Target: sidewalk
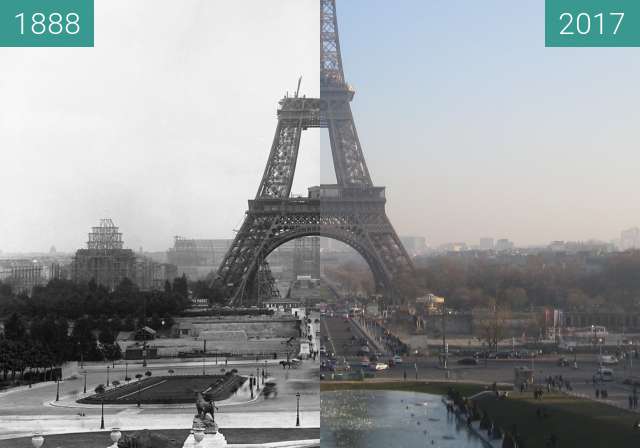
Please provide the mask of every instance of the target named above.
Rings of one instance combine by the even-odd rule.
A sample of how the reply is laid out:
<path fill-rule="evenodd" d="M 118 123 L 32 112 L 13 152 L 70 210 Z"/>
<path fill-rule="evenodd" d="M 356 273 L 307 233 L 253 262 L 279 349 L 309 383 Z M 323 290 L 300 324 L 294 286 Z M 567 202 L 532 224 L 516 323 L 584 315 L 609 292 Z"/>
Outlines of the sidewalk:
<path fill-rule="evenodd" d="M 7 439 L 30 436 L 35 432 L 42 432 L 46 434 L 63 434 L 98 431 L 100 427 L 100 415 L 87 416 L 69 415 L 62 416 L 42 415 L 33 416 L 0 416 L 0 439 Z M 107 428 L 118 427 L 124 430 L 183 429 L 191 427 L 194 414 L 193 410 L 168 414 L 147 413 L 143 408 L 139 412 L 129 409 L 114 415 L 105 415 L 105 424 Z M 220 426 L 222 432 L 227 428 L 246 428 L 249 423 L 254 428 L 295 428 L 296 412 L 237 412 L 235 413 L 216 413 L 216 421 Z M 316 428 L 320 426 L 320 411 L 300 411 L 300 428 Z"/>

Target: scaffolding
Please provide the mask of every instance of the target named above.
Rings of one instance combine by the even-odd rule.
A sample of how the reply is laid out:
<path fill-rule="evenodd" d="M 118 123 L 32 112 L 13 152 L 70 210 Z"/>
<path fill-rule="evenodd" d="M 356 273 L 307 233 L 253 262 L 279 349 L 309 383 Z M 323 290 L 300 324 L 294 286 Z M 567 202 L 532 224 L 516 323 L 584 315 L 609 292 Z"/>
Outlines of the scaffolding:
<path fill-rule="evenodd" d="M 110 218 L 105 218 L 100 220 L 100 225 L 96 227 L 92 227 L 92 232 L 88 233 L 89 238 L 87 245 L 87 249 L 100 250 L 106 250 L 123 249 L 123 245 L 122 234 Z"/>

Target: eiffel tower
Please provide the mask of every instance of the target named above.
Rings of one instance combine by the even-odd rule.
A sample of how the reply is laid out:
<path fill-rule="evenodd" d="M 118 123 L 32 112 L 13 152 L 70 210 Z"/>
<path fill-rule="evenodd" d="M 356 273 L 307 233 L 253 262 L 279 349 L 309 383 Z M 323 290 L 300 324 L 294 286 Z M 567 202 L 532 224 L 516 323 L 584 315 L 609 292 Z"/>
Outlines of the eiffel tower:
<path fill-rule="evenodd" d="M 215 281 L 218 287 L 222 288 L 232 305 L 257 303 L 258 292 L 267 290 L 272 295 L 278 295 L 265 259 L 275 248 L 293 239 L 308 236 L 321 236 L 336 239 L 352 247 L 366 260 L 372 272 L 377 290 L 393 300 L 396 295 L 394 283 L 413 272 L 413 264 L 385 213 L 385 188 L 373 185 L 363 154 L 350 106 L 355 92 L 345 81 L 339 40 L 335 0 L 320 0 L 320 99 L 288 95 L 279 102 L 277 126 L 268 161 L 255 199 L 251 200 L 243 223 L 219 268 Z M 337 183 L 308 188 L 308 198 L 290 197 L 302 132 L 310 128 L 327 128 Z"/>

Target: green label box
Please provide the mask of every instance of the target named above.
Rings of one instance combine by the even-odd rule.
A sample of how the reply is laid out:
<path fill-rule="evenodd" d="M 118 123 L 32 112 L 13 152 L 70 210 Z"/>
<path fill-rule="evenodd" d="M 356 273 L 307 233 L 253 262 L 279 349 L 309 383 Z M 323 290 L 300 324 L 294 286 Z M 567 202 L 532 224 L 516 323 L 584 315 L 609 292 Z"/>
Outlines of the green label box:
<path fill-rule="evenodd" d="M 0 0 L 0 46 L 5 47 L 94 47 L 94 0 Z"/>
<path fill-rule="evenodd" d="M 633 47 L 640 46 L 640 0 L 545 0 L 545 42 L 547 47 Z"/>

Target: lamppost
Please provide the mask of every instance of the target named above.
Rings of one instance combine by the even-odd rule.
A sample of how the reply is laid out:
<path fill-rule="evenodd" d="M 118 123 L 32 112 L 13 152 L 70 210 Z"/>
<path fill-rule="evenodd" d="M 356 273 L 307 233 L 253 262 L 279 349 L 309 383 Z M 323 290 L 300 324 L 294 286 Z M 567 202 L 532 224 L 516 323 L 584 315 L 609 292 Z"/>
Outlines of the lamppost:
<path fill-rule="evenodd" d="M 110 366 L 107 365 L 107 371 L 106 386 L 109 387 L 109 372 Z"/>
<path fill-rule="evenodd" d="M 250 381 L 249 385 L 250 389 L 251 399 L 255 398 L 254 397 L 253 388 L 253 374 L 250 374 L 250 378 L 249 379 Z"/>
<path fill-rule="evenodd" d="M 87 374 L 88 374 L 87 370 L 85 370 L 82 372 L 84 376 L 84 386 L 83 393 L 87 393 L 86 387 L 87 385 Z"/>
<path fill-rule="evenodd" d="M 102 395 L 101 404 L 101 425 L 100 429 L 105 429 L 104 420 L 104 394 Z"/>
<path fill-rule="evenodd" d="M 255 379 L 256 387 L 256 391 L 259 392 L 259 385 L 260 371 L 259 367 L 256 367 L 256 375 Z"/>
<path fill-rule="evenodd" d="M 443 367 L 446 371 L 447 367 L 447 356 L 446 333 L 446 305 L 443 297 L 442 310 L 442 351 Z"/>
<path fill-rule="evenodd" d="M 144 321 L 142 330 L 143 336 L 143 362 L 142 366 L 147 367 L 146 343 L 146 324 L 147 320 L 146 315 L 146 295 L 144 295 L 143 298 L 143 309 Z"/>
<path fill-rule="evenodd" d="M 299 409 L 300 397 L 300 393 L 298 392 L 296 393 L 297 403 L 297 411 L 296 422 L 296 426 L 299 427 L 300 425 L 300 414 Z"/>
<path fill-rule="evenodd" d="M 128 363 L 126 359 L 125 362 L 125 379 L 128 378 Z"/>
<path fill-rule="evenodd" d="M 56 379 L 57 384 L 56 393 L 56 400 L 54 401 L 59 401 L 59 390 L 60 380 L 59 375 Z"/>

